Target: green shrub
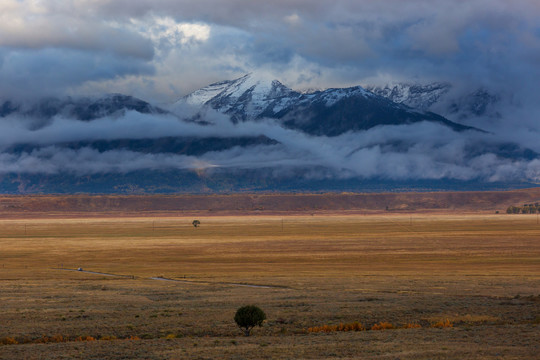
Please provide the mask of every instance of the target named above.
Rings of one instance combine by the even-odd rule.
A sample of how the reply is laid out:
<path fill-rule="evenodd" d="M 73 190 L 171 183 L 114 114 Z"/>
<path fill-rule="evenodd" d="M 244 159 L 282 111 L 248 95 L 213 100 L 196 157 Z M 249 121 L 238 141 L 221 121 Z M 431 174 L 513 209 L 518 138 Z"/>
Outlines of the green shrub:
<path fill-rule="evenodd" d="M 234 319 L 236 323 L 244 332 L 245 336 L 249 336 L 252 329 L 256 326 L 262 326 L 262 324 L 266 319 L 266 315 L 263 310 L 256 306 L 252 305 L 248 305 L 239 308 L 236 313 Z"/>

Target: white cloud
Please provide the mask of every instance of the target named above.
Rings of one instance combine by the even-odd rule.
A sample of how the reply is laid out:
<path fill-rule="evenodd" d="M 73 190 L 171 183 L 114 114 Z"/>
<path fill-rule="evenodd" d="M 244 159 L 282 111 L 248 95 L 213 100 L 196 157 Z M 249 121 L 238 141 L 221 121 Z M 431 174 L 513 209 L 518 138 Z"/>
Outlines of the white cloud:
<path fill-rule="evenodd" d="M 154 43 L 156 48 L 160 47 L 164 40 L 174 46 L 187 44 L 191 42 L 204 42 L 208 40 L 210 36 L 211 27 L 207 24 L 201 23 L 177 22 L 171 17 L 166 16 L 164 17 L 154 16 L 142 19 L 131 18 L 131 23 L 134 27 L 141 35 L 149 37 Z"/>
<path fill-rule="evenodd" d="M 292 14 L 284 17 L 285 22 L 289 24 L 290 25 L 298 25 L 301 21 L 301 19 L 299 15 L 295 13 Z"/>
<path fill-rule="evenodd" d="M 0 172 L 35 173 L 54 174 L 64 172 L 79 174 L 93 174 L 103 172 L 123 173 L 143 169 L 199 169 L 218 168 L 228 170 L 274 168 L 273 176 L 284 176 L 289 170 L 295 177 L 299 174 L 313 178 L 380 178 L 396 180 L 421 179 L 442 179 L 500 181 L 540 181 L 540 160 L 505 158 L 488 151 L 482 151 L 475 155 L 471 149 L 478 146 L 482 149 L 505 141 L 501 135 L 473 132 L 457 133 L 441 125 L 430 123 L 378 127 L 355 133 L 346 133 L 336 137 L 313 137 L 297 131 L 283 128 L 273 121 L 252 122 L 233 124 L 223 114 L 208 112 L 205 119 L 211 121 L 211 126 L 181 121 L 170 115 L 151 115 L 128 112 L 121 118 L 104 118 L 87 122 L 71 120 L 59 117 L 37 130 L 13 117 L 0 121 L 0 143 L 7 147 L 11 144 L 34 144 L 38 146 L 30 150 L 0 153 Z M 149 154 L 125 150 L 98 151 L 87 147 L 78 149 L 64 148 L 61 143 L 98 140 L 131 139 L 145 139 L 169 137 L 205 138 L 212 137 L 257 137 L 262 135 L 275 140 L 277 144 L 255 146 L 248 148 L 233 147 L 222 151 L 207 152 L 199 156 L 186 156 L 166 152 Z"/>

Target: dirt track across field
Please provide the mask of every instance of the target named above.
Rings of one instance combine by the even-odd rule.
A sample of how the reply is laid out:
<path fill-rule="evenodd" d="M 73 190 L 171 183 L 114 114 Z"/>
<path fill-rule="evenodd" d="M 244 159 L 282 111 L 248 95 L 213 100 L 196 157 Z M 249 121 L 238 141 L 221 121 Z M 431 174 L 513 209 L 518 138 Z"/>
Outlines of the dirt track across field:
<path fill-rule="evenodd" d="M 267 289 L 278 288 L 285 289 L 288 287 L 282 286 L 267 285 L 253 284 L 244 283 L 222 282 L 216 282 L 202 281 L 182 279 L 175 279 L 158 276 L 159 277 L 150 277 L 149 280 L 165 281 L 181 283 L 185 284 L 206 285 L 226 285 L 242 287 L 259 288 L 263 288 Z M 81 269 L 53 268 L 54 270 L 69 271 L 77 272 L 86 274 L 90 274 L 106 276 L 115 277 L 135 279 L 136 277 L 133 275 L 124 275 L 92 271 Z"/>

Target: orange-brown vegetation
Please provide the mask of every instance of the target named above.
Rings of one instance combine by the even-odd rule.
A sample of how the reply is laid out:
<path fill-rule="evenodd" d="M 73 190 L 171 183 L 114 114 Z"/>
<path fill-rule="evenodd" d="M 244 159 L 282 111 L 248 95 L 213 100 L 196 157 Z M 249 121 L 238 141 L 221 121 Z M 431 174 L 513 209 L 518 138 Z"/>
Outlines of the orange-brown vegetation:
<path fill-rule="evenodd" d="M 5 338 L 0 338 L 0 344 L 5 345 L 13 345 L 18 344 L 18 341 L 15 339 L 11 337 L 3 337 Z"/>
<path fill-rule="evenodd" d="M 434 328 L 449 328 L 453 327 L 453 323 L 448 319 L 444 319 L 446 320 L 441 320 L 437 322 L 432 324 L 431 326 Z"/>
<path fill-rule="evenodd" d="M 92 336 L 84 335 L 86 336 L 68 336 L 58 334 L 49 336 L 44 335 L 40 337 L 33 338 L 25 337 L 21 337 L 18 339 L 12 337 L 8 337 L 0 338 L 0 345 L 34 344 L 60 343 L 73 342 L 103 341 L 124 340 L 142 340 L 138 336 L 132 335 L 124 337 L 108 336 L 100 336 L 99 339 Z M 165 337 L 168 338 L 173 338 L 177 336 L 172 337 Z"/>
<path fill-rule="evenodd" d="M 381 322 L 377 324 L 374 324 L 371 328 L 371 330 L 382 330 L 395 329 L 395 328 L 391 323 L 387 322 Z"/>
<path fill-rule="evenodd" d="M 313 327 L 309 327 L 307 330 L 308 333 L 329 332 L 344 331 L 346 332 L 351 331 L 362 331 L 366 330 L 364 326 L 361 323 L 357 322 L 352 322 L 354 323 L 349 323 L 345 324 L 341 323 L 338 325 L 325 325 Z"/>
<path fill-rule="evenodd" d="M 404 329 L 409 329 L 420 328 L 423 327 L 419 324 L 415 323 L 408 323 L 403 326 Z"/>
<path fill-rule="evenodd" d="M 340 323 L 339 325 L 325 325 L 306 328 L 308 333 L 331 332 L 346 331 L 363 331 L 370 330 L 374 331 L 381 330 L 400 329 L 389 322 L 382 321 L 373 325 L 367 330 L 360 322 L 347 323 L 347 324 Z M 408 323 L 401 327 L 403 329 L 417 329 L 423 327 L 419 324 L 415 323 Z M 450 322 L 441 322 L 433 325 L 433 327 L 452 327 Z"/>

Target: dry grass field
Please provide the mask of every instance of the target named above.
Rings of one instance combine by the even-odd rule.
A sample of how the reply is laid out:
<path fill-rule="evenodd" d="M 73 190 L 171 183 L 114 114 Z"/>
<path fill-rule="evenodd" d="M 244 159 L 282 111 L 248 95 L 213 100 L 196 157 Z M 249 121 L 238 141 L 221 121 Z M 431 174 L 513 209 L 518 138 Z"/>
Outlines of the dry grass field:
<path fill-rule="evenodd" d="M 314 359 L 322 358 L 379 359 L 539 359 L 540 349 L 540 229 L 536 215 L 438 214 L 404 214 L 336 215 L 196 217 L 202 222 L 199 228 L 191 226 L 192 217 L 145 217 L 17 218 L 0 220 L 0 359 Z M 232 320 L 237 307 L 256 303 L 269 317 L 262 328 L 255 328 L 251 337 L 244 337 Z M 352 323 L 359 321 L 367 331 L 309 332 L 310 328 Z M 388 322 L 395 329 L 371 330 L 373 325 Z M 79 268 L 101 274 L 71 270 Z"/>

